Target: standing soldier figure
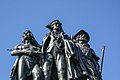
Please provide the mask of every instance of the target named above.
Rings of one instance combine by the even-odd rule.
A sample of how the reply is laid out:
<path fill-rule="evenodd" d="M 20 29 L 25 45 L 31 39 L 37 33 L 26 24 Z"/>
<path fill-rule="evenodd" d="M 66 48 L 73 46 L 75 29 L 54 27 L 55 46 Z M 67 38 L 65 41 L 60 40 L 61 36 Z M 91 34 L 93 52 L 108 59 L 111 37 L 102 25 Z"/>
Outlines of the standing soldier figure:
<path fill-rule="evenodd" d="M 88 43 L 90 39 L 89 35 L 86 31 L 82 30 L 81 30 L 73 37 L 75 40 L 76 45 L 78 48 L 79 46 L 82 52 L 82 55 L 80 56 L 82 60 L 82 62 L 84 65 L 85 66 L 83 72 L 84 77 L 85 77 L 90 80 L 101 80 L 101 77 L 99 71 L 99 66 L 98 62 L 99 58 L 95 53 L 93 49 L 91 49 L 89 44 Z"/>
<path fill-rule="evenodd" d="M 51 31 L 45 38 L 43 42 L 43 53 L 45 53 L 45 59 L 46 57 L 45 62 L 43 68 L 44 73 L 45 77 L 45 80 L 51 80 L 49 79 L 53 80 L 67 80 L 67 68 L 65 55 L 64 48 L 64 43 L 62 39 L 64 38 L 62 37 L 67 38 L 67 34 L 66 36 L 62 29 L 61 25 L 62 25 L 59 20 L 55 20 L 48 25 L 46 27 L 50 29 Z M 57 72 L 56 75 L 57 73 L 56 79 L 52 79 L 50 78 L 52 74 L 53 75 L 52 70 L 54 70 L 54 73 L 55 71 Z M 55 68 L 53 69 L 52 66 L 55 66 Z M 58 76 L 58 79 L 57 78 Z"/>

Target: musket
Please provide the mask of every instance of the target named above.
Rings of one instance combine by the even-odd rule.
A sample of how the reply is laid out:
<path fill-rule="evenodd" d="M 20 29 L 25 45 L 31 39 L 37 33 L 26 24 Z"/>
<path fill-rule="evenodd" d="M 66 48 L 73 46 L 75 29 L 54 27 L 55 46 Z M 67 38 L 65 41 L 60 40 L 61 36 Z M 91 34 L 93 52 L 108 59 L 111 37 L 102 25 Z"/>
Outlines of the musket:
<path fill-rule="evenodd" d="M 104 58 L 105 50 L 105 46 L 103 46 L 102 51 L 102 53 L 100 63 L 100 74 L 102 75 L 103 62 Z"/>
<path fill-rule="evenodd" d="M 29 50 L 25 51 L 21 50 L 16 50 L 18 52 L 16 53 L 13 52 L 13 54 L 12 51 L 14 51 L 15 49 L 7 49 L 7 51 L 11 51 L 11 54 L 12 56 L 25 55 L 32 55 L 30 53 L 35 53 L 33 55 L 38 54 L 42 54 L 42 52 L 40 51 Z"/>

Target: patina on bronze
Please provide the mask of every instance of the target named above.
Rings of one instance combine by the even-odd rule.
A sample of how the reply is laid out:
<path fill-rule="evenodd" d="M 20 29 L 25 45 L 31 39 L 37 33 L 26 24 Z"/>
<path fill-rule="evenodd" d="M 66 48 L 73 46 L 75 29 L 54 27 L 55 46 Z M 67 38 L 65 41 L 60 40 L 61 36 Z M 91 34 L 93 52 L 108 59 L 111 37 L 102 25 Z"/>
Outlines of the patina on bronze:
<path fill-rule="evenodd" d="M 22 44 L 19 44 L 15 46 L 11 53 L 12 56 L 17 56 L 17 58 L 13 66 L 10 77 L 11 79 L 12 80 L 40 80 L 41 72 L 40 66 L 38 66 L 42 63 L 38 63 L 41 61 L 41 55 L 40 57 L 41 53 L 41 46 L 38 44 L 33 35 L 31 32 L 32 31 L 27 30 L 23 33 L 22 40 Z"/>
<path fill-rule="evenodd" d="M 49 24 L 45 27 L 47 28 L 51 31 L 50 32 L 46 34 L 46 35 L 42 42 L 43 42 L 42 45 L 39 45 L 39 44 L 35 39 L 31 31 L 30 30 L 26 30 L 23 34 L 22 39 L 22 44 L 19 44 L 15 46 L 13 50 L 11 50 L 11 54 L 12 56 L 16 56 L 18 57 L 15 62 L 12 69 L 10 79 L 13 80 L 102 80 L 101 74 L 102 70 L 103 61 L 103 57 L 102 56 L 101 66 L 98 65 L 99 58 L 94 51 L 90 46 L 88 42 L 89 42 L 90 38 L 89 34 L 84 30 L 81 30 L 71 38 L 71 37 L 66 34 L 62 28 L 62 23 L 58 20 L 54 20 Z"/>

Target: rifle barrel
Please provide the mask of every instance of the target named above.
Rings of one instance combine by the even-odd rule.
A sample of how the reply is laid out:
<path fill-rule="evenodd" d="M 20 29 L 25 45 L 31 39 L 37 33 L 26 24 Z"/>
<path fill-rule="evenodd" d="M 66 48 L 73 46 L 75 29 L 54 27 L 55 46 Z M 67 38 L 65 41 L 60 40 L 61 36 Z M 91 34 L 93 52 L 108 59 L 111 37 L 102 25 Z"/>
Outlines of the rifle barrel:
<path fill-rule="evenodd" d="M 7 51 L 13 51 L 13 49 L 7 49 Z"/>
<path fill-rule="evenodd" d="M 102 70 L 104 57 L 105 51 L 105 46 L 103 46 L 102 51 L 101 59 L 100 63 L 101 61 L 100 66 L 100 72 L 102 75 Z"/>

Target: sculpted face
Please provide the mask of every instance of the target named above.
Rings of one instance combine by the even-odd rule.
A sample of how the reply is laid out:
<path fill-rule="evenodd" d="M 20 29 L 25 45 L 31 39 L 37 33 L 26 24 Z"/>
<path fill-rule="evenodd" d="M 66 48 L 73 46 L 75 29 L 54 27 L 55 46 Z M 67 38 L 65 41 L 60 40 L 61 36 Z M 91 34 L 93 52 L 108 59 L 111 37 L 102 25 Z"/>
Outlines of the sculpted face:
<path fill-rule="evenodd" d="M 80 34 L 76 37 L 76 41 L 80 42 L 78 43 L 83 43 L 87 41 L 87 36 L 84 34 Z"/>
<path fill-rule="evenodd" d="M 32 31 L 26 30 L 23 34 L 22 38 L 22 42 L 25 44 L 29 44 L 33 38 L 34 38 L 32 33 L 30 32 Z"/>
<path fill-rule="evenodd" d="M 52 30 L 54 33 L 60 33 L 61 31 L 61 26 L 58 22 L 54 22 L 51 24 Z"/>

